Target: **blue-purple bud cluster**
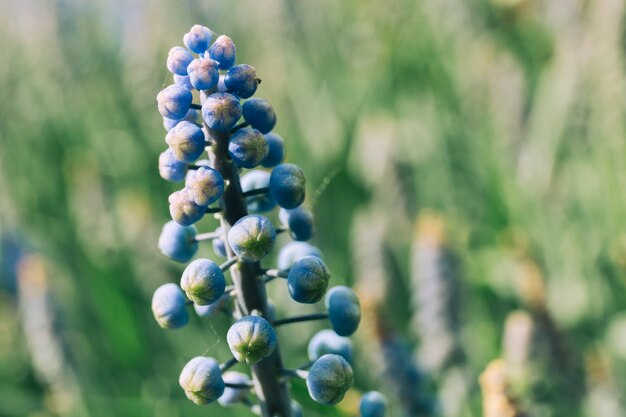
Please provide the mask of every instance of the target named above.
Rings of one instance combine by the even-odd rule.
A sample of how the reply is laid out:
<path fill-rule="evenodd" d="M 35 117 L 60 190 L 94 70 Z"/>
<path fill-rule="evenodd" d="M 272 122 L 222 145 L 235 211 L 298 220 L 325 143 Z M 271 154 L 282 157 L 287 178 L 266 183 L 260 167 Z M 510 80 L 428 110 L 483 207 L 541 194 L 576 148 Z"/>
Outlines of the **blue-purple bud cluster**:
<path fill-rule="evenodd" d="M 165 67 L 172 73 L 173 83 L 158 93 L 157 102 L 166 132 L 165 141 L 168 147 L 159 157 L 159 175 L 169 182 L 184 182 L 183 189 L 173 190 L 168 200 L 171 220 L 164 225 L 157 246 L 164 256 L 178 262 L 187 263 L 194 257 L 203 241 L 211 241 L 216 256 L 227 260 L 221 265 L 207 258 L 196 259 L 187 265 L 178 280 L 180 285 L 168 283 L 156 289 L 152 301 L 152 311 L 158 324 L 165 329 L 178 329 L 190 321 L 189 311 L 193 311 L 201 318 L 210 318 L 224 312 L 234 320 L 225 338 L 234 358 L 221 364 L 215 359 L 201 356 L 191 359 L 180 373 L 179 383 L 188 398 L 198 405 L 216 402 L 225 406 L 239 403 L 252 404 L 250 395 L 260 382 L 254 375 L 255 365 L 278 354 L 276 326 L 311 319 L 328 318 L 332 330 L 319 331 L 309 342 L 308 353 L 312 363 L 309 371 L 292 371 L 294 375 L 306 374 L 306 384 L 311 398 L 322 404 L 337 404 L 352 385 L 352 344 L 347 337 L 356 332 L 360 319 L 360 305 L 355 293 L 347 287 L 336 286 L 329 289 L 331 275 L 319 250 L 307 242 L 314 237 L 314 219 L 312 211 L 303 206 L 306 194 L 306 178 L 302 169 L 292 163 L 285 163 L 285 141 L 273 131 L 278 120 L 269 100 L 253 97 L 261 82 L 255 68 L 247 64 L 236 64 L 236 49 L 232 40 L 224 34 L 215 38 L 212 29 L 196 24 L 183 37 L 183 46 L 173 47 L 168 54 Z M 240 301 L 246 299 L 245 289 L 239 281 L 229 278 L 229 274 L 239 274 L 245 269 L 264 286 L 277 277 L 284 277 L 290 297 L 297 303 L 318 304 L 324 299 L 326 313 L 292 318 L 280 318 L 264 289 L 260 293 L 264 300 L 262 309 L 249 311 Z M 278 232 L 287 231 L 293 240 L 279 250 L 277 268 L 263 268 L 261 264 L 275 248 Z M 363 400 L 362 410 L 372 416 L 381 416 L 381 398 L 372 394 Z M 196 225 L 209 212 L 220 221 L 220 227 L 199 234 Z M 225 370 L 237 363 L 247 365 L 252 374 Z M 302 416 L 302 410 L 296 402 L 290 402 L 287 407 L 293 416 Z M 289 370 L 271 368 L 278 382 Z M 228 212 L 234 198 L 238 202 L 237 217 Z M 278 207 L 279 215 L 268 213 Z"/>

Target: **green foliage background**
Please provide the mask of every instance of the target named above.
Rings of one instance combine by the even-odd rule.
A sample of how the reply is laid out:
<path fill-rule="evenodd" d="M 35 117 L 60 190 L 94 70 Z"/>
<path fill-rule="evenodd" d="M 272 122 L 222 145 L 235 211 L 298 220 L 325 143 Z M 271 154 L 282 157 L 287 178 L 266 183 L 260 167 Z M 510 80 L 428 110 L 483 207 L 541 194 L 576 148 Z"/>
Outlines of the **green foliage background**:
<path fill-rule="evenodd" d="M 167 195 L 177 187 L 160 179 L 156 166 L 165 138 L 155 100 L 158 90 L 171 81 L 164 64 L 166 55 L 192 24 L 201 23 L 235 39 L 239 61 L 254 65 L 263 80 L 258 95 L 271 100 L 279 117 L 277 130 L 287 141 L 289 161 L 301 165 L 308 176 L 310 202 L 316 214 L 316 243 L 323 251 L 336 283 L 355 283 L 354 248 L 367 242 L 351 238 L 355 216 L 373 206 L 380 222 L 409 224 L 387 239 L 390 301 L 384 308 L 396 331 L 412 346 L 420 343 L 411 326 L 411 266 L 412 224 L 424 209 L 434 210 L 445 219 L 449 243 L 460 260 L 462 342 L 471 381 L 501 352 L 502 326 L 507 313 L 524 305 L 514 285 L 511 248 L 521 246 L 544 273 L 549 311 L 566 338 L 573 361 L 588 386 L 572 412 L 570 397 L 549 396 L 537 415 L 597 415 L 588 368 L 589 352 L 599 352 L 611 374 L 606 380 L 616 404 L 621 404 L 626 384 L 626 188 L 624 3 L 620 0 L 391 0 L 148 1 L 0 0 L 0 232 L 2 239 L 0 290 L 0 416 L 149 416 L 252 415 L 245 409 L 198 408 L 185 399 L 176 382 L 179 371 L 188 358 L 206 352 L 226 358 L 225 320 L 195 321 L 182 331 L 164 332 L 155 325 L 149 307 L 151 294 L 160 283 L 176 280 L 182 268 L 160 256 L 155 245 L 161 226 L 168 218 Z M 42 303 L 15 295 L 15 262 L 24 251 L 45 259 L 46 290 L 54 306 L 50 318 L 69 381 L 42 378 L 26 340 L 39 340 L 24 327 L 20 308 L 34 309 Z M 305 361 L 305 342 L 316 326 L 304 326 L 282 341 L 290 365 Z M 295 396 L 316 415 L 354 415 L 353 401 L 337 410 L 313 405 L 301 383 L 294 383 Z M 386 382 L 365 370 L 366 362 L 357 366 L 357 390 L 386 389 Z M 481 416 L 480 391 L 473 385 L 461 415 Z M 274 297 L 282 314 L 298 311 L 278 289 Z M 368 341 L 359 344 L 357 357 L 367 356 Z M 48 353 L 51 341 L 41 337 L 39 348 Z M 395 169 L 394 184 L 387 184 L 389 164 Z M 427 396 L 436 391 L 437 383 L 421 388 Z M 208 218 L 199 227 L 208 231 L 215 224 Z M 397 195 L 375 191 L 397 186 Z"/>

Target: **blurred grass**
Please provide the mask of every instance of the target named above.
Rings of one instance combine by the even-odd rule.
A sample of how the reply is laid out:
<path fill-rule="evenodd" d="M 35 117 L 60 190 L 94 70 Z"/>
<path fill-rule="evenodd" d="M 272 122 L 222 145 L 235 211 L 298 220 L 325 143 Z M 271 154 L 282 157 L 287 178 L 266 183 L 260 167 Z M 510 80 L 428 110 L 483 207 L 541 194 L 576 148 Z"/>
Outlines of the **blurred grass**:
<path fill-rule="evenodd" d="M 179 332 L 162 332 L 154 323 L 148 306 L 151 293 L 160 283 L 175 280 L 182 268 L 161 258 L 155 247 L 160 227 L 167 219 L 167 195 L 176 187 L 161 180 L 156 171 L 157 156 L 164 146 L 161 120 L 155 108 L 155 94 L 170 80 L 163 63 L 168 50 L 194 22 L 204 24 L 235 39 L 240 61 L 253 64 L 264 80 L 258 94 L 271 100 L 279 116 L 278 132 L 287 139 L 289 161 L 300 164 L 307 173 L 316 216 L 316 243 L 324 253 L 336 283 L 354 283 L 349 240 L 354 214 L 382 197 L 374 188 L 390 178 L 382 164 L 393 164 L 402 198 L 385 202 L 387 221 L 411 225 L 421 210 L 431 207 L 447 219 L 450 243 L 462 261 L 461 323 L 468 373 L 474 377 L 499 353 L 505 314 L 524 305 L 515 287 L 515 252 L 536 262 L 546 279 L 548 306 L 582 370 L 585 355 L 599 349 L 608 357 L 614 386 L 626 386 L 626 336 L 624 332 L 626 244 L 624 109 L 624 4 L 618 0 L 516 0 L 288 1 L 156 1 L 0 0 L 0 54 L 5 62 L 0 68 L 0 229 L 3 238 L 0 356 L 0 415 L 191 416 L 208 412 L 187 402 L 177 386 L 177 374 L 187 358 L 208 351 L 225 358 L 224 321 L 195 322 Z M 25 349 L 14 289 L 14 245 L 44 256 L 60 334 L 85 403 L 70 412 L 50 397 L 49 385 L 38 376 Z M 420 337 L 409 336 L 410 249 L 413 233 L 402 227 L 388 239 L 392 267 L 387 277 L 402 303 L 389 302 L 395 328 L 416 346 Z M 305 326 L 283 342 L 290 365 L 305 360 L 303 341 L 313 328 Z M 295 384 L 296 398 L 325 415 L 350 412 L 350 403 L 337 411 L 314 406 L 303 386 Z M 479 392 L 472 389 L 464 415 L 480 416 Z M 569 399 L 550 397 L 547 415 L 560 416 Z M 378 387 L 376 378 L 363 372 L 356 388 Z M 281 311 L 294 311 L 278 289 L 274 295 Z M 225 416 L 250 414 L 241 408 L 219 410 Z M 594 416 L 593 405 L 573 412 Z M 206 231 L 214 224 L 207 218 L 200 225 Z M 388 161 L 380 157 L 383 148 L 390 154 Z"/>

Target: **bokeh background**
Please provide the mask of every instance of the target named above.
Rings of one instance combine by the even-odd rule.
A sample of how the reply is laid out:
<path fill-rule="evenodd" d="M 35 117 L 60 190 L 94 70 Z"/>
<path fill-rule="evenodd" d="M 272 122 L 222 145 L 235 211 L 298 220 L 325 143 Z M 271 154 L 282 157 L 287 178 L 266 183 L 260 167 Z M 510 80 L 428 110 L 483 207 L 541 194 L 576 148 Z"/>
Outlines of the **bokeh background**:
<path fill-rule="evenodd" d="M 286 139 L 289 161 L 301 165 L 308 176 L 308 203 L 317 217 L 314 244 L 320 247 L 336 282 L 356 286 L 362 301 L 365 320 L 356 336 L 355 390 L 336 408 L 318 406 L 309 399 L 303 382 L 293 382 L 294 395 L 307 409 L 306 415 L 355 416 L 358 392 L 378 388 L 391 398 L 393 416 L 590 416 L 626 416 L 626 280 L 625 3 L 621 0 L 274 0 L 256 1 L 176 0 L 0 0 L 0 416 L 250 416 L 246 408 L 197 407 L 187 400 L 177 384 L 179 371 L 190 357 L 205 353 L 227 359 L 226 319 L 193 320 L 185 329 L 166 332 L 157 327 L 150 310 L 150 295 L 159 284 L 177 279 L 183 267 L 161 257 L 155 245 L 162 225 L 168 220 L 167 197 L 177 186 L 159 178 L 156 159 L 164 147 L 164 131 L 156 106 L 156 92 L 172 81 L 164 65 L 167 52 L 193 24 L 200 23 L 235 39 L 239 61 L 254 65 L 263 80 L 257 95 L 271 100 L 279 117 L 276 131 Z M 287 364 L 294 367 L 306 360 L 306 341 L 322 324 L 307 324 L 280 329 Z M 281 315 L 304 310 L 290 301 L 279 283 L 272 283 L 272 296 Z M 205 219 L 198 228 L 211 231 L 215 220 Z M 209 244 L 199 253 L 213 257 Z"/>

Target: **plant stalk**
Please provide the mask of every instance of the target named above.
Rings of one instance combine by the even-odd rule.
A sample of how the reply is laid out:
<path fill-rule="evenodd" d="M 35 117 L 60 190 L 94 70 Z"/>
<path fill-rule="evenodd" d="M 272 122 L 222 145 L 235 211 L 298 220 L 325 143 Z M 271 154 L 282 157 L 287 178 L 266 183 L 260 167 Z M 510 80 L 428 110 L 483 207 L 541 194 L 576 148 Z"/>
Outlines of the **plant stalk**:
<path fill-rule="evenodd" d="M 211 130 L 204 124 L 214 142 L 208 153 L 212 167 L 221 173 L 227 185 L 220 200 L 220 205 L 223 209 L 220 215 L 220 222 L 224 235 L 227 236 L 230 227 L 240 219 L 248 214 L 246 205 L 242 193 L 239 178 L 239 171 L 228 155 L 228 144 L 230 137 L 230 133 Z M 252 375 L 255 393 L 259 399 L 262 417 L 291 417 L 291 398 L 288 383 L 280 378 L 280 370 L 284 368 L 278 345 L 273 354 L 260 362 L 252 366 Z M 236 262 L 230 269 L 230 275 L 236 290 L 236 312 L 241 316 L 250 315 L 254 310 L 264 317 L 269 317 L 266 289 L 263 280 L 258 277 L 256 272 L 261 268 L 259 262 L 252 263 Z M 234 258 L 235 254 L 225 239 L 225 247 L 229 259 Z M 206 98 L 206 93 L 202 92 L 201 97 L 203 104 Z"/>

